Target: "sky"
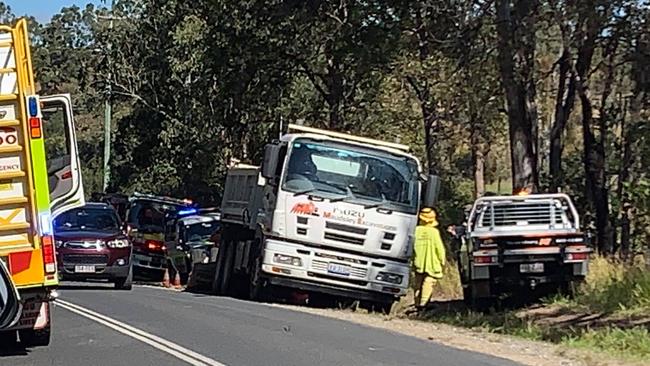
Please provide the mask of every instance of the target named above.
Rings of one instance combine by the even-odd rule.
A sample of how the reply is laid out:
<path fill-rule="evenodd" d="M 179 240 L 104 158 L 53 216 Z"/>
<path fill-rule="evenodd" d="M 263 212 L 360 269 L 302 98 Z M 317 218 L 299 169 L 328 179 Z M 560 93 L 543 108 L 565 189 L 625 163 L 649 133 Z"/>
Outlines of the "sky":
<path fill-rule="evenodd" d="M 11 8 L 13 13 L 19 16 L 24 15 L 30 15 L 35 17 L 40 22 L 48 22 L 52 15 L 57 13 L 64 7 L 75 5 L 83 7 L 88 3 L 92 3 L 97 5 L 102 4 L 102 0 L 1 0 Z M 110 0 L 105 2 L 110 3 Z"/>

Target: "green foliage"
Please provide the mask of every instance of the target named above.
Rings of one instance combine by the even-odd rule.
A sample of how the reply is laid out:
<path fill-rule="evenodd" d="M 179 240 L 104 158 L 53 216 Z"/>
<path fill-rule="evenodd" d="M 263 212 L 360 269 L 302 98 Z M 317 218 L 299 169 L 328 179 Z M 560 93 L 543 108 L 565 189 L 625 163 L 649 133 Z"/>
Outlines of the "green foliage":
<path fill-rule="evenodd" d="M 598 256 L 591 263 L 591 269 L 585 284 L 581 286 L 577 295 L 565 306 L 578 306 L 592 312 L 616 313 L 620 312 L 628 314 L 634 313 L 641 314 L 650 314 L 650 274 L 642 264 L 638 263 L 630 266 L 624 263 L 615 262 Z"/>
<path fill-rule="evenodd" d="M 85 183 L 89 193 L 101 188 L 102 172 L 104 103 L 109 100 L 113 107 L 112 145 L 110 190 L 130 192 L 135 190 L 184 196 L 211 203 L 219 203 L 226 168 L 232 157 L 257 164 L 264 143 L 279 135 L 280 123 L 300 122 L 408 144 L 426 167 L 434 166 L 444 179 L 440 209 L 443 224 L 460 221 L 462 206 L 474 200 L 474 174 L 484 156 L 484 182 L 488 191 L 510 192 L 510 140 L 500 73 L 493 4 L 430 0 L 345 2 L 245 1 L 116 0 L 112 11 L 100 6 L 67 7 L 43 25 L 31 20 L 34 62 L 42 94 L 71 92 L 74 102 Z M 619 12 L 596 42 L 589 82 L 597 122 L 600 115 L 606 121 L 606 179 L 612 205 L 610 221 L 616 225 L 616 240 L 621 241 L 621 209 L 626 196 L 633 206 L 630 210 L 632 247 L 636 250 L 648 244 L 650 209 L 647 168 L 650 163 L 648 116 L 648 35 L 640 30 L 647 29 L 650 12 L 636 2 L 620 0 L 610 5 Z M 557 100 L 558 70 L 557 58 L 564 45 L 562 23 L 575 23 L 588 8 L 562 3 L 541 2 L 535 45 L 539 139 L 540 166 L 546 168 L 549 132 Z M 563 160 L 565 191 L 574 197 L 582 214 L 594 214 L 586 191 L 581 112 L 577 106 L 567 122 Z M 614 49 L 611 95 L 601 107 L 599 98 L 605 95 L 609 61 L 604 57 Z M 16 19 L 9 8 L 0 2 L 0 20 L 10 22 Z M 625 146 L 634 152 L 629 160 L 623 159 Z M 573 51 L 579 45 L 569 39 L 567 44 Z M 586 217 L 585 226 L 593 225 L 593 219 Z"/>
<path fill-rule="evenodd" d="M 591 330 L 584 333 L 579 336 L 569 337 L 565 339 L 564 343 L 570 346 L 594 350 L 598 350 L 624 359 L 637 360 L 647 360 L 650 355 L 650 331 L 644 327 L 637 327 L 629 329 L 610 328 Z"/>

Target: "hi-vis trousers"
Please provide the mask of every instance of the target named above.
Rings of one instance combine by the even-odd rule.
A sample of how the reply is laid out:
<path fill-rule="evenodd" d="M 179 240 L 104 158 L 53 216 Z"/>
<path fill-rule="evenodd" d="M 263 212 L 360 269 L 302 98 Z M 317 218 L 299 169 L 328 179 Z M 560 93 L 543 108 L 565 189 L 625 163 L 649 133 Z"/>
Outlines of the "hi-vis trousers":
<path fill-rule="evenodd" d="M 415 273 L 415 306 L 423 307 L 427 305 L 432 297 L 433 292 L 437 279 L 431 276 L 426 273 Z"/>

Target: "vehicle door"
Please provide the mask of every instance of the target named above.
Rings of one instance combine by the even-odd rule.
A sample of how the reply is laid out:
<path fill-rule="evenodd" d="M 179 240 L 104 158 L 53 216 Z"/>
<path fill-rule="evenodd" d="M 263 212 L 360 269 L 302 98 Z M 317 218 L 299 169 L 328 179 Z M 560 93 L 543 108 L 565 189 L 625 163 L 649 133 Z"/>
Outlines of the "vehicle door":
<path fill-rule="evenodd" d="M 51 213 L 53 218 L 65 211 L 83 206 L 85 202 L 81 168 L 79 157 L 74 120 L 70 95 L 62 94 L 63 95 L 44 96 L 40 97 L 43 121 L 50 200 Z"/>
<path fill-rule="evenodd" d="M 11 327 L 18 319 L 21 313 L 21 307 L 18 294 L 12 280 L 12 278 L 8 271 L 4 260 L 0 260 L 0 330 Z"/>
<path fill-rule="evenodd" d="M 187 273 L 188 271 L 186 264 L 187 252 L 186 248 L 182 242 L 180 230 L 183 226 L 183 221 L 175 217 L 166 220 L 165 231 L 165 244 L 170 262 L 172 262 L 174 267 L 181 273 Z"/>

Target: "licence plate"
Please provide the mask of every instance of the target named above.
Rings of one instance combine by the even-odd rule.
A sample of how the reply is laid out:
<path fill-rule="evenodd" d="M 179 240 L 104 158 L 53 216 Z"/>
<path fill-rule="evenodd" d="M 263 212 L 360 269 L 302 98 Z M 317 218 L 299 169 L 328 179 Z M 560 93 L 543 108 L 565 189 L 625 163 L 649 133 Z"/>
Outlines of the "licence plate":
<path fill-rule="evenodd" d="M 95 273 L 95 266 L 89 265 L 78 265 L 76 266 L 75 267 L 75 272 L 78 273 Z"/>
<path fill-rule="evenodd" d="M 526 264 L 520 264 L 520 272 L 523 273 L 543 273 L 544 271 L 544 264 L 542 263 L 530 263 Z"/>
<path fill-rule="evenodd" d="M 350 275 L 350 270 L 348 266 L 333 263 L 329 263 L 328 266 L 328 272 L 330 273 L 348 276 Z"/>

